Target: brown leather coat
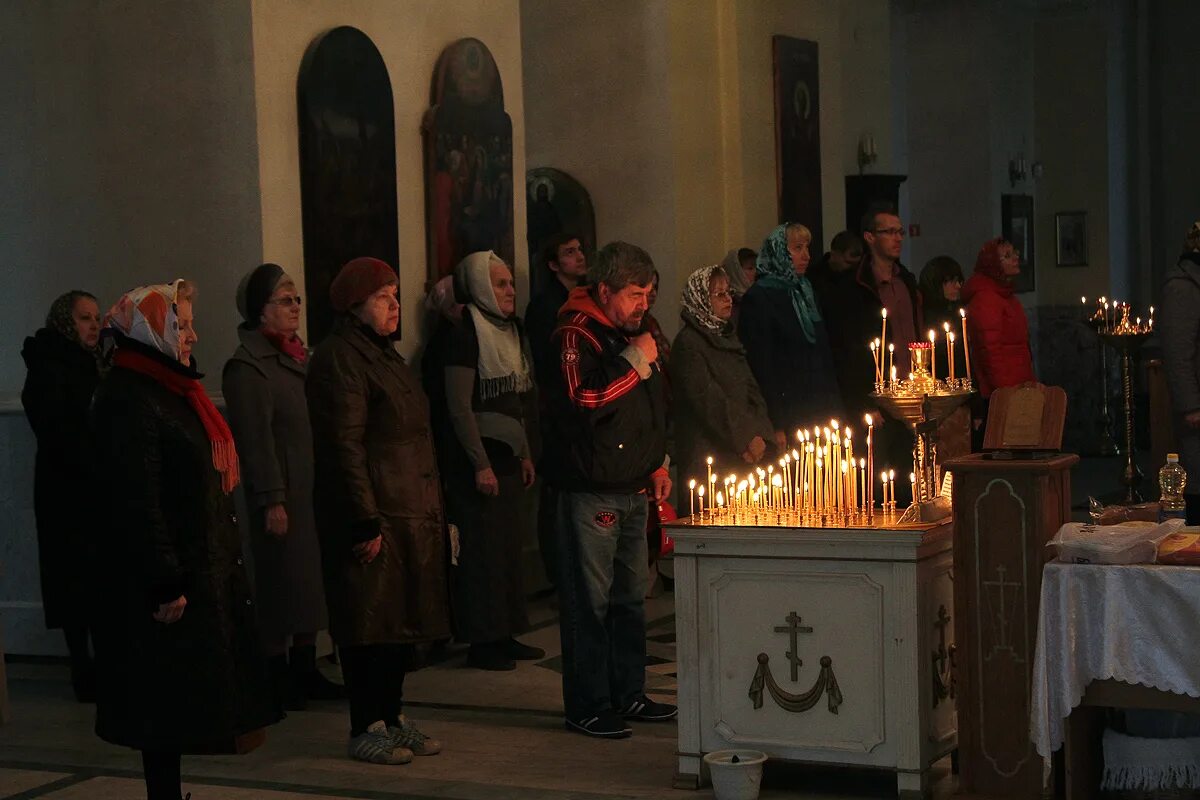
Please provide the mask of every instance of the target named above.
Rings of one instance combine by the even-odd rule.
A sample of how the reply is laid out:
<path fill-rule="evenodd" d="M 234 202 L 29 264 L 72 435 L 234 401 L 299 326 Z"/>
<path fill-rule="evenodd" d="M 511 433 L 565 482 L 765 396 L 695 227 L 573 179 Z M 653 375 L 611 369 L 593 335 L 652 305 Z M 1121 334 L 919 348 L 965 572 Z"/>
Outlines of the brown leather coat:
<path fill-rule="evenodd" d="M 389 343 L 370 333 L 353 318 L 345 318 L 312 354 L 306 387 L 313 433 L 316 471 L 314 502 L 321 547 L 332 638 L 341 646 L 428 641 L 448 636 L 447 539 L 427 399 L 418 378 Z M 381 552 L 371 563 L 362 565 L 353 553 L 353 545 L 382 535 Z"/>

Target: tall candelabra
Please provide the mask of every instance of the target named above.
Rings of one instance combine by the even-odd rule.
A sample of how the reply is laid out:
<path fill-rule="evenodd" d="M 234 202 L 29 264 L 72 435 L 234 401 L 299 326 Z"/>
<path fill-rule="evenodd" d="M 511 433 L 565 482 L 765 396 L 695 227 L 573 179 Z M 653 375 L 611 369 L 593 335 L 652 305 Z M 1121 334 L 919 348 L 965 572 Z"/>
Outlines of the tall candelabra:
<path fill-rule="evenodd" d="M 1121 361 L 1122 391 L 1125 420 L 1124 441 L 1125 462 L 1120 482 L 1126 489 L 1125 502 L 1129 504 L 1141 502 L 1143 498 L 1138 488 L 1144 477 L 1136 462 L 1136 452 L 1134 431 L 1135 413 L 1133 378 L 1134 360 L 1141 347 L 1149 336 L 1149 332 L 1100 333 L 1101 341 L 1119 351 Z"/>

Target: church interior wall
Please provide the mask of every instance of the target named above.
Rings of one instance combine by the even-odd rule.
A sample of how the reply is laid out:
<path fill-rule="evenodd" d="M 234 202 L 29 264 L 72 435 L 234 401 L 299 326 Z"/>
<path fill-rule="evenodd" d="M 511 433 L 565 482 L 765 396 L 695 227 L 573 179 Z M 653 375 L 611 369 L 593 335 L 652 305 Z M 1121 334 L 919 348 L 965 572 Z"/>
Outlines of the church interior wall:
<path fill-rule="evenodd" d="M 0 391 L 10 406 L 25 377 L 20 352 L 24 337 L 40 326 L 53 298 L 77 287 L 96 294 L 103 310 L 131 286 L 186 276 L 198 282 L 198 360 L 218 386 L 220 366 L 236 344 L 233 294 L 242 271 L 259 262 L 261 248 L 250 12 L 245 0 L 181 3 L 134 0 L 117 4 L 98 2 L 0 4 L 0 61 L 9 80 L 0 107 L 0 141 L 4 141 L 0 258 Z"/>
<path fill-rule="evenodd" d="M 496 60 L 503 85 L 505 108 L 513 124 L 513 172 L 522 187 L 526 160 L 520 21 L 517 0 L 444 0 L 438 3 L 392 2 L 385 0 L 313 0 L 303 3 L 281 3 L 270 0 L 253 0 L 254 80 L 260 160 L 262 239 L 262 259 L 281 263 L 298 277 L 303 274 L 296 84 L 300 62 L 308 46 L 317 36 L 339 25 L 352 24 L 371 38 L 383 57 L 391 80 L 396 121 L 396 155 L 399 255 L 402 353 L 410 357 L 419 352 L 426 280 L 425 203 L 421 119 L 428 108 L 434 67 L 444 47 L 463 37 L 473 37 L 484 41 Z M 515 269 L 519 297 L 528 298 L 527 256 L 522 244 L 526 225 L 524 190 L 514 192 Z"/>
<path fill-rule="evenodd" d="M 844 226 L 844 176 L 854 170 L 859 134 L 870 131 L 880 143 L 881 161 L 887 159 L 891 120 L 887 5 L 873 0 L 853 0 L 839 4 L 766 0 L 750 4 L 700 0 L 694 3 L 635 2 L 561 4 L 552 0 L 521 0 L 528 165 L 562 168 L 584 183 L 596 208 L 598 240 L 626 239 L 646 247 L 662 271 L 664 288 L 656 315 L 670 333 L 677 329 L 678 290 L 692 270 L 720 260 L 730 247 L 758 247 L 777 222 L 771 35 L 780 34 L 818 41 L 820 57 L 823 242 L 812 245 L 815 259 L 831 236 Z M 855 107 L 849 125 L 843 119 L 849 104 Z M 845 49 L 856 50 L 853 60 L 842 57 Z"/>
<path fill-rule="evenodd" d="M 1191 224 L 1200 218 L 1200 161 L 1197 155 L 1196 132 L 1200 130 L 1200 69 L 1195 46 L 1195 31 L 1200 30 L 1200 4 L 1183 0 L 1165 0 L 1149 5 L 1150 46 L 1153 59 L 1148 81 L 1151 148 L 1149 169 L 1151 174 L 1152 243 L 1142 270 L 1157 296 L 1164 271 L 1177 262 L 1185 234 Z"/>

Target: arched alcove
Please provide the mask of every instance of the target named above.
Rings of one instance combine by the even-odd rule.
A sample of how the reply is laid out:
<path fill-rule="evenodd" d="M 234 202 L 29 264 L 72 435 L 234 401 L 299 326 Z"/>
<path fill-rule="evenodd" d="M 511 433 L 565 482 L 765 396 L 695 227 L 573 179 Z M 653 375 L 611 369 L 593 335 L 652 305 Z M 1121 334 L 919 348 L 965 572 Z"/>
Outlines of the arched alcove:
<path fill-rule="evenodd" d="M 398 269 L 398 232 L 393 94 L 386 66 L 372 40 L 359 29 L 342 25 L 313 40 L 302 61 L 297 86 L 302 213 L 308 337 L 315 344 L 329 332 L 334 315 L 327 289 L 343 263 L 358 256 L 374 256 Z"/>
<path fill-rule="evenodd" d="M 463 256 L 478 250 L 493 250 L 512 266 L 515 252 L 513 226 L 514 207 L 513 184 L 512 121 L 504 109 L 503 88 L 496 62 L 485 44 L 476 39 L 468 38 L 456 41 L 441 53 L 434 72 L 430 106 L 422 122 L 425 162 L 428 275 L 430 284 L 449 273 Z"/>

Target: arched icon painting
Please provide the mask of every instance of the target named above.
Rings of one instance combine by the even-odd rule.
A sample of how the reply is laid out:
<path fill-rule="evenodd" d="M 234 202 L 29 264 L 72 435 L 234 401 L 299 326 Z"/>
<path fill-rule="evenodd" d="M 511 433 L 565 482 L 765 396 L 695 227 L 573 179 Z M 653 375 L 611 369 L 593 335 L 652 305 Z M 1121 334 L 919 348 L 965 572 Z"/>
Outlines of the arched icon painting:
<path fill-rule="evenodd" d="M 329 284 L 344 263 L 359 256 L 373 256 L 399 269 L 393 94 L 386 66 L 374 43 L 361 30 L 343 25 L 315 38 L 302 60 L 297 86 L 306 322 L 309 341 L 316 344 L 331 330 L 334 315 L 329 302 Z"/>
<path fill-rule="evenodd" d="M 461 258 L 478 250 L 493 250 L 511 266 L 514 259 L 512 122 L 504 107 L 502 82 L 495 60 L 484 43 L 471 37 L 454 42 L 441 53 L 434 71 L 431 104 L 422 121 L 425 171 L 428 271 L 429 285 L 451 272 Z"/>

